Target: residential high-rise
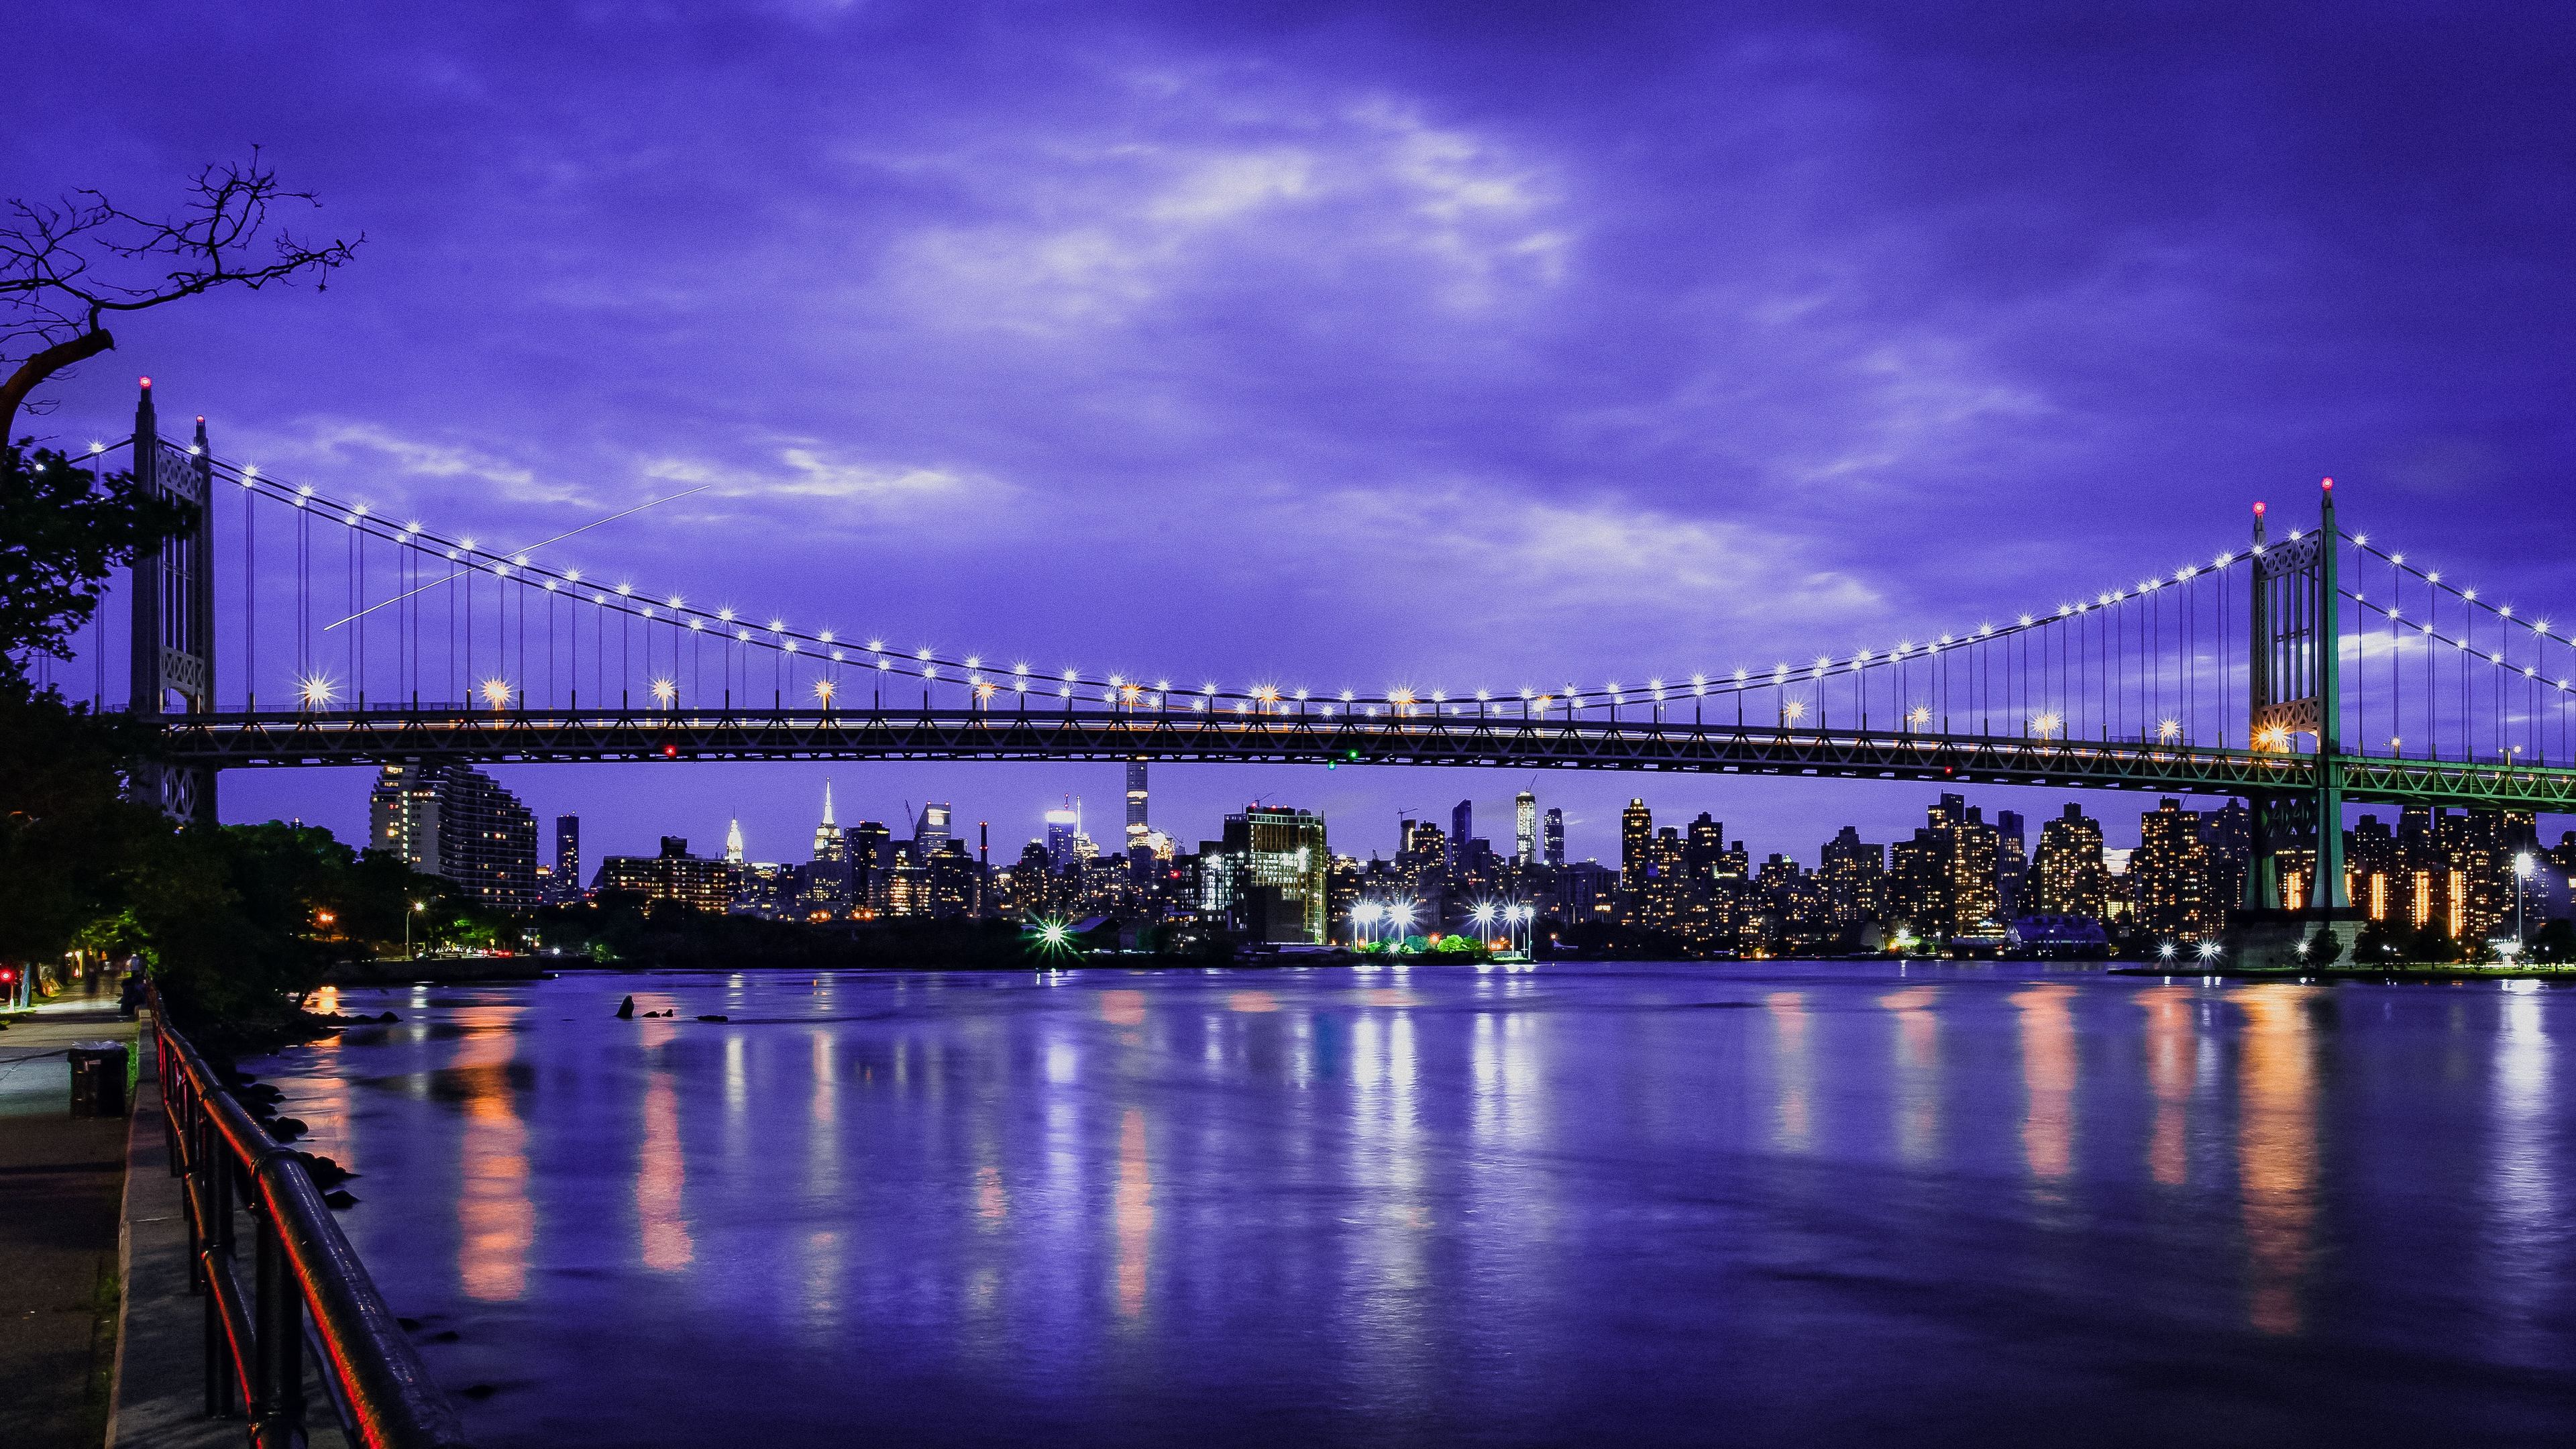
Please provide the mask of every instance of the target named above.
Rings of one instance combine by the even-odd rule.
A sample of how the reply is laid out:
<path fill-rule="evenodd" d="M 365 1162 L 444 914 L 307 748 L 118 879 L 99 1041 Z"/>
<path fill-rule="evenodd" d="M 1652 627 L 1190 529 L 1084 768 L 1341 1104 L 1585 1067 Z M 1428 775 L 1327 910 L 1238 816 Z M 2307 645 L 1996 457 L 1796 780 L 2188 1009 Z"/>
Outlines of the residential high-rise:
<path fill-rule="evenodd" d="M 1652 812 L 1641 798 L 1632 798 L 1621 817 L 1621 889 L 1632 895 L 1642 892 L 1651 870 L 1654 833 Z"/>
<path fill-rule="evenodd" d="M 1448 864 L 1454 867 L 1459 863 L 1473 836 L 1473 812 L 1471 800 L 1463 799 L 1453 806 L 1447 858 Z"/>
<path fill-rule="evenodd" d="M 2030 866 L 2029 887 L 2018 914 L 2107 919 L 2109 878 L 2103 855 L 2103 837 L 2100 823 L 2083 814 L 2079 805 L 2068 803 L 2060 816 L 2044 821 Z"/>
<path fill-rule="evenodd" d="M 401 858 L 417 870 L 451 879 L 482 904 L 513 912 L 538 906 L 537 828 L 534 816 L 513 794 L 479 771 L 464 765 L 396 764 L 385 766 L 370 794 L 369 847 Z"/>
<path fill-rule="evenodd" d="M 1561 808 L 1551 807 L 1545 812 L 1543 842 L 1544 862 L 1548 867 L 1561 869 L 1566 866 L 1564 819 Z"/>
<path fill-rule="evenodd" d="M 559 902 L 577 902 L 582 896 L 581 874 L 580 817 L 574 814 L 561 814 L 554 819 L 554 842 L 555 846 L 553 884 L 555 899 Z"/>
<path fill-rule="evenodd" d="M 1891 851 L 1889 877 L 1890 915 L 1927 938 L 1966 932 L 1995 917 L 2000 908 L 1997 866 L 1998 832 L 1982 820 L 1980 808 L 1967 806 L 1962 795 L 1943 793 L 1927 813 L 1928 825 L 1917 829 L 1912 840 L 1897 842 Z"/>
<path fill-rule="evenodd" d="M 2396 835 L 2377 815 L 2365 813 L 2347 834 L 2345 848 L 2348 898 L 2373 921 L 2384 922 L 2403 904 L 2401 858 Z"/>
<path fill-rule="evenodd" d="M 1540 863 L 1539 851 L 1537 809 L 1534 793 L 1525 788 L 1515 796 L 1515 843 L 1514 860 L 1516 864 L 1526 866 Z"/>
<path fill-rule="evenodd" d="M 2241 800 L 2230 800 L 2223 808 L 2201 814 L 2201 834 L 2208 851 L 2211 901 L 2223 920 L 2227 913 L 2243 909 L 2246 880 L 2252 852 L 2252 824 L 2250 812 Z"/>
<path fill-rule="evenodd" d="M 1857 932 L 1880 921 L 1885 908 L 1885 854 L 1883 846 L 1861 841 L 1855 826 L 1846 825 L 1823 847 L 1818 874 L 1822 882 L 1828 923 L 1838 932 Z"/>
<path fill-rule="evenodd" d="M 2179 800 L 2164 798 L 2155 810 L 2142 813 L 2139 844 L 2129 863 L 2134 909 L 2141 928 L 2156 936 L 2189 941 L 2215 938 L 2224 924 L 2224 912 L 2212 897 L 2207 844 L 2203 841 L 2199 813 L 2182 809 Z"/>

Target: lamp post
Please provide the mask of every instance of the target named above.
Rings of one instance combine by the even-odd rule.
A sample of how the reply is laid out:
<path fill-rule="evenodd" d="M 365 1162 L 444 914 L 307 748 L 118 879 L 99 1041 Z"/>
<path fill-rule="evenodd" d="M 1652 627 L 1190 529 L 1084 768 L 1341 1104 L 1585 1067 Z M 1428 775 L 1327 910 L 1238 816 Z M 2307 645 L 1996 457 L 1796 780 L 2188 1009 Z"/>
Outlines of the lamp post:
<path fill-rule="evenodd" d="M 404 917 L 405 933 L 405 960 L 417 959 L 413 955 L 412 936 L 413 917 L 421 913 L 425 908 L 425 903 L 418 901 L 412 901 Z"/>

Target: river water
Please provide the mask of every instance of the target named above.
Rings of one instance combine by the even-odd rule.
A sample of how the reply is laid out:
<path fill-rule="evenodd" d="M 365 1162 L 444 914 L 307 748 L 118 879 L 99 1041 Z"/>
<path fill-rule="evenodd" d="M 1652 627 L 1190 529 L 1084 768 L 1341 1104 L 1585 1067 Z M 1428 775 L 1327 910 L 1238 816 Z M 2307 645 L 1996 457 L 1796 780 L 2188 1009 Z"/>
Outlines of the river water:
<path fill-rule="evenodd" d="M 528 986 L 347 991 L 342 1007 L 403 1018 L 257 1064 L 322 1151 L 361 1173 L 344 1226 L 482 1444 L 1091 1444 L 2576 1443 L 2576 989 L 2163 981 L 2032 965 L 1750 964 L 1008 974 L 575 974 Z M 616 1020 L 623 995 L 672 1019 Z"/>

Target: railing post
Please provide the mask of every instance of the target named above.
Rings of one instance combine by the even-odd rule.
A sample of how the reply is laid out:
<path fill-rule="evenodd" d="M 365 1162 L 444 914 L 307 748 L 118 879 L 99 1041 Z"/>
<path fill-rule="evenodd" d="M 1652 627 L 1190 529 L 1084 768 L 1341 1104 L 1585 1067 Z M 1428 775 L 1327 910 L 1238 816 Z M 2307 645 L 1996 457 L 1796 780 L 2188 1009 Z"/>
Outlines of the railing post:
<path fill-rule="evenodd" d="M 255 1449 L 303 1449 L 302 1303 L 272 1212 L 254 1182 L 257 1220 L 253 1317 L 255 1337 L 257 1403 L 253 1407 L 252 1443 Z"/>

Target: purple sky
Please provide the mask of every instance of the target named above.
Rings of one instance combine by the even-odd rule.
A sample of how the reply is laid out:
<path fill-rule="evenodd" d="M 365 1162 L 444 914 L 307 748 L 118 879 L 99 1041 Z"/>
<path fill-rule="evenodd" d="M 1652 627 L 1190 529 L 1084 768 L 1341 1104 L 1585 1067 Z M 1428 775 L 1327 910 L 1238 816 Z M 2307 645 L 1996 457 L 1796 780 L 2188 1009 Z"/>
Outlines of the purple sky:
<path fill-rule="evenodd" d="M 2336 474 L 2346 522 L 2504 595 L 2570 608 L 2564 487 L 2575 379 L 2576 13 L 2559 6 L 2337 7 L 2267 18 L 2242 5 L 1942 6 L 1084 6 L 706 4 L 31 7 L 0 133 L 0 195 L 98 185 L 140 208 L 253 142 L 367 246 L 327 292 L 221 297 L 135 321 L 34 426 L 68 442 L 121 433 L 135 372 L 153 372 L 169 410 L 207 413 L 225 454 L 460 530 L 533 539 L 691 482 L 716 488 L 585 538 L 564 560 L 799 622 L 1050 665 L 1365 689 L 1637 678 L 1845 651 L 2125 583 L 2239 542 L 2254 497 L 2307 514 L 2318 474 Z M 534 809 L 583 813 L 595 855 L 674 830 L 710 847 L 739 812 L 756 856 L 798 856 L 828 772 L 851 820 L 945 797 L 1009 854 L 1064 792 L 1115 820 L 1114 766 L 507 768 Z M 1572 819 L 1574 854 L 1615 855 L 1616 806 L 1642 788 L 1660 815 L 1712 809 L 1754 848 L 1804 854 L 1845 819 L 1879 839 L 1918 819 L 1929 788 L 1550 774 L 1537 787 Z M 1387 848 L 1395 810 L 1474 797 L 1499 838 L 1515 773 L 1158 769 L 1157 822 L 1193 841 L 1251 795 L 1327 810 L 1341 848 Z M 346 831 L 363 817 L 360 772 L 228 775 L 227 818 L 296 813 Z M 1986 804 L 2053 813 L 2059 793 L 1994 790 Z"/>

